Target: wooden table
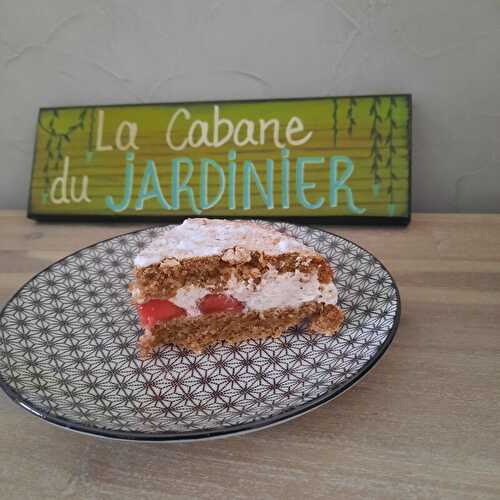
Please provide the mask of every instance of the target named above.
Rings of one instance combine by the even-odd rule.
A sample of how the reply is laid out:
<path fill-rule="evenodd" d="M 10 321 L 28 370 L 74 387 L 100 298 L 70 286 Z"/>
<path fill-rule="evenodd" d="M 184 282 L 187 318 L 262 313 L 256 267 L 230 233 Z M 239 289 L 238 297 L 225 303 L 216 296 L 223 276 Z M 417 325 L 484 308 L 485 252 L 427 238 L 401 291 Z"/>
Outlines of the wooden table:
<path fill-rule="evenodd" d="M 330 229 L 357 242 L 378 256 L 387 266 L 399 284 L 402 300 L 402 321 L 394 342 L 380 364 L 352 389 L 328 405 L 283 425 L 239 437 L 184 444 L 148 444 L 105 440 L 70 432 L 47 424 L 25 412 L 0 395 L 0 499 L 111 498 L 324 498 L 437 499 L 500 498 L 500 215 L 419 215 L 408 228 L 335 227 Z M 134 229 L 141 225 L 101 224 L 47 224 L 30 222 L 21 211 L 0 211 L 0 304 L 36 272 L 72 251 L 105 238 Z"/>

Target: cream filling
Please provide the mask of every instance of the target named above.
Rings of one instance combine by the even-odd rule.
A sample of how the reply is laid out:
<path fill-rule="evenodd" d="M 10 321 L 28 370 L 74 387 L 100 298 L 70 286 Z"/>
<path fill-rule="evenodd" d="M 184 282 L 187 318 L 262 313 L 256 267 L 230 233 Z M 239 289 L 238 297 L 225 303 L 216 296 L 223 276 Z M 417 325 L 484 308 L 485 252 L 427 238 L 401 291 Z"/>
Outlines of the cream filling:
<path fill-rule="evenodd" d="M 279 307 L 297 307 L 304 303 L 314 301 L 329 304 L 337 304 L 337 289 L 333 283 L 323 284 L 319 282 L 317 273 L 307 274 L 298 272 L 278 273 L 276 269 L 272 269 L 263 274 L 259 283 L 240 281 L 233 277 L 229 281 L 222 293 L 232 296 L 241 302 L 245 307 L 244 311 L 255 310 L 259 311 Z M 184 308 L 189 316 L 195 316 L 200 314 L 198 307 L 198 301 L 206 295 L 214 292 L 204 287 L 187 286 L 178 290 L 176 295 L 169 300 L 179 307 Z"/>

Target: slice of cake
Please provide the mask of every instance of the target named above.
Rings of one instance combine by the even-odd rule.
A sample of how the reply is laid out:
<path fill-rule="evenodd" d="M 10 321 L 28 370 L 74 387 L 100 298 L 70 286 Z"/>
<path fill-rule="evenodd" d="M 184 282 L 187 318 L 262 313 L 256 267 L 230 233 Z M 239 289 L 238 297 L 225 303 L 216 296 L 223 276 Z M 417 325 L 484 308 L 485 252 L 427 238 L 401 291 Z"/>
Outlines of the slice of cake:
<path fill-rule="evenodd" d="M 337 331 L 342 321 L 342 311 L 336 306 L 337 294 L 331 269 L 323 257 L 295 239 L 272 229 L 249 222 L 236 222 L 212 219 L 188 219 L 182 224 L 164 232 L 135 258 L 134 280 L 129 286 L 144 332 L 138 341 L 142 351 L 147 352 L 155 346 L 170 343 L 199 353 L 204 347 L 223 341 L 235 343 L 245 340 L 280 336 L 290 327 L 307 318 L 310 332 L 331 335 Z"/>

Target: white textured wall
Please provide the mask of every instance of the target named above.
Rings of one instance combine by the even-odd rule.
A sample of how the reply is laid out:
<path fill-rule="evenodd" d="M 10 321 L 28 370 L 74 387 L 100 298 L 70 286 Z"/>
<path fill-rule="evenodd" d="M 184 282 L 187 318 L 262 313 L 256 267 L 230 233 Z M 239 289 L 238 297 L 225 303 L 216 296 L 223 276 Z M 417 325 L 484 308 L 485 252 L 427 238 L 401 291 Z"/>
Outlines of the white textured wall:
<path fill-rule="evenodd" d="M 22 207 L 26 205 L 37 109 L 42 106 L 241 98 L 260 98 L 406 92 L 414 94 L 413 210 L 420 211 L 500 211 L 500 0 L 481 0 L 139 0 L 0 0 L 0 207 Z"/>

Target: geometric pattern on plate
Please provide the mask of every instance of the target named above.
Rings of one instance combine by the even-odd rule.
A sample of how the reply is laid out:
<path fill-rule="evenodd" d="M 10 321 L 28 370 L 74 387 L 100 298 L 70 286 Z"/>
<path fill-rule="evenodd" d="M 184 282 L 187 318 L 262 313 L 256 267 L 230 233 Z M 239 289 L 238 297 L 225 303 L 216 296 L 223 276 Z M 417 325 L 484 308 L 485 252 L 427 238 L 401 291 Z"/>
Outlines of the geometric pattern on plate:
<path fill-rule="evenodd" d="M 3 311 L 0 318 L 0 381 L 11 396 L 22 401 L 25 407 L 46 418 L 83 431 L 125 438 L 157 437 L 169 439 L 179 432 L 186 439 L 259 427 L 289 414 L 307 409 L 326 395 L 339 392 L 371 364 L 382 352 L 394 333 L 400 306 L 396 287 L 390 275 L 376 258 L 350 241 L 317 229 L 285 223 L 255 221 L 291 235 L 323 255 L 335 270 L 335 282 L 339 292 L 339 307 L 346 313 L 344 322 L 337 336 L 308 335 L 302 324 L 292 328 L 287 335 L 277 339 L 244 342 L 235 346 L 218 345 L 198 355 L 172 346 L 163 346 L 147 359 L 138 358 L 136 343 L 141 331 L 127 291 L 134 256 L 159 234 L 156 227 L 116 237 L 79 251 L 47 268 L 20 289 Z"/>

